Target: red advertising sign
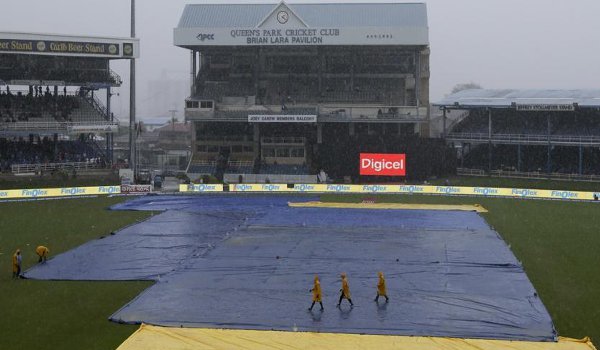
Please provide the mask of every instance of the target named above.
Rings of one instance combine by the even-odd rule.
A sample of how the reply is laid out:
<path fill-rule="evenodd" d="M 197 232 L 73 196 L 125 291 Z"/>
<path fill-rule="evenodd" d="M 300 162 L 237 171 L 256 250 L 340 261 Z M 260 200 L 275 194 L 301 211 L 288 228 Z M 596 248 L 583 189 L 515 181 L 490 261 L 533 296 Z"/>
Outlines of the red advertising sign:
<path fill-rule="evenodd" d="M 360 175 L 391 176 L 405 176 L 406 172 L 406 154 L 384 154 L 362 153 L 360 155 Z"/>

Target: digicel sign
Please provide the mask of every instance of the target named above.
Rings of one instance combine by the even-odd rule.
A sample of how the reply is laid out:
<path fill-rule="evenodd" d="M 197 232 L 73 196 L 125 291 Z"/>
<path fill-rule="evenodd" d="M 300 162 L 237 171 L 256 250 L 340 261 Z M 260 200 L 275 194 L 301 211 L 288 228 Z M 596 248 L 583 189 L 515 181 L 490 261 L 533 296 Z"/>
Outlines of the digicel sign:
<path fill-rule="evenodd" d="M 406 172 L 406 154 L 382 154 L 360 153 L 360 175 L 392 176 L 405 176 Z"/>

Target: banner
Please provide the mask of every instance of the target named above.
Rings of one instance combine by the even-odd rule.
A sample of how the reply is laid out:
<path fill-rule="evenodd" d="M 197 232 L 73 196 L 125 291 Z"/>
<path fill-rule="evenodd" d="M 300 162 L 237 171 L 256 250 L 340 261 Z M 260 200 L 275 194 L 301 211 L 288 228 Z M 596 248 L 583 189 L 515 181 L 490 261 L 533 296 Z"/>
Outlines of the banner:
<path fill-rule="evenodd" d="M 234 184 L 230 186 L 230 191 L 235 192 L 290 192 L 294 189 L 288 189 L 287 184 Z"/>
<path fill-rule="evenodd" d="M 226 46 L 230 47 L 235 46 L 351 46 L 384 45 L 388 46 L 417 45 L 428 45 L 429 43 L 427 27 L 402 27 L 397 26 L 335 27 L 319 27 L 311 28 L 291 27 L 286 29 L 279 27 L 266 27 L 258 28 L 254 27 L 240 28 L 210 27 L 174 28 L 174 45 L 179 46 Z"/>
<path fill-rule="evenodd" d="M 294 184 L 293 189 L 291 189 L 295 192 L 304 193 L 312 193 L 310 192 L 320 193 L 325 192 L 326 188 L 327 185 L 323 184 Z"/>
<path fill-rule="evenodd" d="M 102 43 L 86 42 L 64 41 L 34 40 L 27 40 L 5 39 L 0 38 L 0 52 L 42 53 L 73 54 L 80 54 L 106 56 L 120 56 L 120 47 L 119 43 Z"/>
<path fill-rule="evenodd" d="M 150 185 L 122 185 L 121 184 L 120 189 L 121 194 L 144 194 L 152 192 L 152 186 Z"/>
<path fill-rule="evenodd" d="M 67 127 L 68 133 L 113 133 L 118 132 L 118 124 L 105 124 L 103 125 L 71 125 Z"/>
<path fill-rule="evenodd" d="M 519 111 L 574 111 L 574 104 L 516 104 L 516 110 Z"/>
<path fill-rule="evenodd" d="M 223 185 L 221 184 L 181 184 L 180 187 L 180 192 L 223 192 Z"/>
<path fill-rule="evenodd" d="M 82 187 L 60 188 L 29 189 L 0 190 L 0 200 L 5 199 L 31 199 L 38 198 L 61 197 L 73 196 L 92 195 L 101 195 L 118 194 L 121 192 L 119 186 L 97 186 L 93 187 Z"/>
<path fill-rule="evenodd" d="M 541 199 L 575 200 L 584 201 L 600 201 L 600 192 L 584 192 L 580 191 L 507 188 L 444 186 L 418 185 L 392 185 L 384 184 L 366 185 L 344 184 L 295 184 L 291 186 L 287 184 L 232 184 L 229 190 L 233 192 L 285 192 L 308 193 L 360 193 L 417 194 L 459 195 L 493 197 L 503 197 Z M 91 195 L 130 194 L 142 194 L 151 192 L 151 185 L 122 185 L 120 186 L 106 186 L 28 189 L 0 190 L 0 199 L 40 198 Z M 181 192 L 223 192 L 223 184 L 181 184 L 179 190 Z"/>
<path fill-rule="evenodd" d="M 96 188 L 94 188 L 90 188 L 94 191 L 91 192 L 94 192 L 97 188 L 97 193 L 89 193 L 92 194 L 120 194 L 120 186 L 100 186 Z"/>
<path fill-rule="evenodd" d="M 418 194 L 464 196 L 498 197 L 511 198 L 540 199 L 590 201 L 600 201 L 600 192 L 586 192 L 576 191 L 509 188 L 475 187 L 450 186 L 416 185 L 374 184 L 365 185 L 351 184 L 296 184 L 292 185 L 284 184 L 230 184 L 230 192 L 283 192 L 306 193 L 353 193 L 357 194 L 364 193 L 375 194 L 379 193 L 394 194 Z M 196 185 L 180 185 L 180 192 L 223 192 L 223 184 L 198 184 Z M 0 198 L 6 198 L 7 192 L 0 192 Z M 39 190 L 27 190 L 31 191 L 41 191 Z"/>
<path fill-rule="evenodd" d="M 317 123 L 317 115 L 248 115 L 248 122 L 258 122 L 265 123 L 263 122 L 278 123 Z"/>
<path fill-rule="evenodd" d="M 360 153 L 360 162 L 359 167 L 360 171 L 360 175 L 373 176 L 406 176 L 406 154 L 382 154 Z"/>

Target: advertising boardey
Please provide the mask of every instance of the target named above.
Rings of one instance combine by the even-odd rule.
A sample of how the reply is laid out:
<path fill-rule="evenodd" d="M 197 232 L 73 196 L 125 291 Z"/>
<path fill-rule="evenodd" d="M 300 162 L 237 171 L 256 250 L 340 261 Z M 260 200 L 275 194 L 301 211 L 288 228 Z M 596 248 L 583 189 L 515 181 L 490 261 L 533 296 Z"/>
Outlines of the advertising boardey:
<path fill-rule="evenodd" d="M 255 191 L 254 185 L 250 184 L 234 184 L 232 190 L 235 192 L 248 192 Z"/>
<path fill-rule="evenodd" d="M 179 189 L 180 192 L 222 192 L 223 190 L 223 185 L 221 184 L 195 184 L 191 183 L 193 184 L 180 184 Z"/>
<path fill-rule="evenodd" d="M 121 189 L 120 187 L 121 194 L 144 194 L 149 193 L 153 190 L 151 185 L 121 185 Z"/>
<path fill-rule="evenodd" d="M 406 154 L 383 154 L 361 153 L 359 167 L 360 171 L 360 175 L 367 176 L 406 176 Z"/>
<path fill-rule="evenodd" d="M 390 187 L 386 185 L 363 185 L 362 188 L 361 192 L 374 193 L 381 193 L 394 192 L 388 188 Z"/>

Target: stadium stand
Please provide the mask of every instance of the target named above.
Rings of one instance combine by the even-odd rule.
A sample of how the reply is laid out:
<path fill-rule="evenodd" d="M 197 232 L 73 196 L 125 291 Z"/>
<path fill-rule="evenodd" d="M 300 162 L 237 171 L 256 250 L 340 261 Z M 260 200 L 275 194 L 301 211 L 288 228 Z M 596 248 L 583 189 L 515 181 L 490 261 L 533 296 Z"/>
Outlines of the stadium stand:
<path fill-rule="evenodd" d="M 0 95 L 0 131 L 4 137 L 0 146 L 2 154 L 3 170 L 11 169 L 14 174 L 29 173 L 32 167 L 23 167 L 27 164 L 33 165 L 37 164 L 48 168 L 47 163 L 60 164 L 65 163 L 65 166 L 74 167 L 73 163 L 83 163 L 76 166 L 87 168 L 87 163 L 93 163 L 95 168 L 108 163 L 105 151 L 101 149 L 89 134 L 72 132 L 78 128 L 88 129 L 90 125 L 104 127 L 108 129 L 112 128 L 115 123 L 106 119 L 106 115 L 98 106 L 98 101 L 81 89 L 79 93 L 67 92 L 66 87 L 62 94 L 53 94 L 49 88 L 35 87 L 31 86 L 28 92 L 7 90 Z M 22 135 L 29 135 L 29 140 L 25 141 Z M 59 142 L 58 135 L 62 135 Z M 57 165 L 50 168 L 61 167 Z"/>
<path fill-rule="evenodd" d="M 62 81 L 69 85 L 74 85 L 83 84 L 91 82 L 101 82 L 116 85 L 121 85 L 122 81 L 120 77 L 108 67 L 108 60 L 100 58 L 80 57 L 50 56 L 37 56 L 29 55 L 25 57 L 13 54 L 0 54 L 0 75 L 5 81 L 18 80 L 28 80 L 34 75 L 37 80 L 48 81 Z"/>
<path fill-rule="evenodd" d="M 484 174 L 499 174 L 509 176 L 570 178 L 590 180 L 599 180 L 600 138 L 600 90 L 493 90 L 477 89 L 462 91 L 447 97 L 436 105 L 445 110 L 457 109 L 468 110 L 468 115 L 447 131 L 447 141 L 457 148 L 460 160 L 461 173 L 467 173 L 468 169 L 485 170 Z"/>
<path fill-rule="evenodd" d="M 63 141 L 51 140 L 46 137 L 42 139 L 30 140 L 25 140 L 21 138 L 15 140 L 0 138 L 0 164 L 3 172 L 10 171 L 16 174 L 33 172 L 46 169 L 47 170 L 58 168 L 62 166 L 69 167 L 97 168 L 105 165 L 105 160 L 102 153 L 99 152 L 97 147 L 94 147 L 91 140 Z"/>
<path fill-rule="evenodd" d="M 11 128 L 10 123 L 25 122 L 30 122 L 51 123 L 55 122 L 84 123 L 93 123 L 106 124 L 110 125 L 106 119 L 106 112 L 100 107 L 97 99 L 81 90 L 79 93 L 67 92 L 66 88 L 62 94 L 52 94 L 48 86 L 45 93 L 39 95 L 32 93 L 31 86 L 29 92 L 19 91 L 14 94 L 9 90 L 0 94 L 0 122 L 8 125 L 1 125 L 6 128 Z"/>
<path fill-rule="evenodd" d="M 110 105 L 111 88 L 121 86 L 122 79 L 110 69 L 110 60 L 137 57 L 137 39 L 65 36 L 13 32 L 0 34 L 0 42 L 9 44 L 0 46 L 0 80 L 3 84 L 0 94 L 0 158 L 2 171 L 17 174 L 41 174 L 61 169 L 82 170 L 104 168 L 110 169 L 112 161 L 112 134 L 118 130 L 118 122 L 109 109 Z M 100 101 L 99 97 L 106 97 L 106 106 Z"/>
<path fill-rule="evenodd" d="M 358 181 L 358 156 L 361 151 L 382 153 L 403 149 L 393 145 L 405 145 L 411 150 L 425 148 L 432 154 L 448 154 L 447 161 L 453 163 L 444 143 L 425 140 L 429 98 L 429 50 L 426 7 L 422 4 L 287 4 L 283 2 L 276 5 L 207 4 L 186 6 L 174 35 L 175 45 L 191 51 L 193 84 L 186 102 L 185 119 L 194 123 L 193 158 L 199 161 L 218 161 L 219 157 L 231 162 L 254 162 L 252 175 L 268 175 L 270 181 L 280 175 L 311 175 L 314 179 L 322 168 L 338 180 L 349 176 Z M 423 179 L 445 175 L 450 166 L 430 167 L 420 166 L 415 178 Z M 249 166 L 244 169 L 216 165 L 216 176 L 249 173 Z M 299 33 L 292 28 L 331 28 L 331 18 L 337 19 L 333 28 Z M 278 13 L 289 14 L 291 22 L 281 23 L 277 18 Z M 363 134 L 385 139 L 385 143 L 363 138 Z M 300 142 L 271 142 L 277 138 L 296 139 Z M 410 154 L 410 162 L 421 162 L 421 156 Z M 200 40 L 197 33 L 216 33 Z M 266 38 L 271 33 L 278 33 L 277 38 Z M 266 182 L 266 176 L 253 178 Z M 340 166 L 340 160 L 348 164 Z"/>

